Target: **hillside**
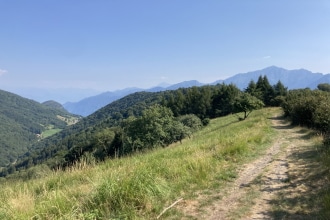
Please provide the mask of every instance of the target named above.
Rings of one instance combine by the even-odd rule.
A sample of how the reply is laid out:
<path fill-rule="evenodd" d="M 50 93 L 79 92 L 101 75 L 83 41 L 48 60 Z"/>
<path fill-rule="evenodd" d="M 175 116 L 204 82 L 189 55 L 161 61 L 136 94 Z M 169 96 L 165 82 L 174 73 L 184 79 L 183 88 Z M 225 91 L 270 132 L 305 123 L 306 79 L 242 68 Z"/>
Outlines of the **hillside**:
<path fill-rule="evenodd" d="M 245 152 L 258 152 L 264 148 L 270 137 L 269 122 L 266 118 L 270 116 L 269 112 L 263 110 L 255 114 L 247 121 L 239 123 L 236 117 L 230 116 L 211 121 L 210 125 L 194 135 L 189 139 L 183 140 L 182 144 L 177 143 L 167 148 L 159 148 L 143 154 L 139 154 L 118 159 L 111 159 L 97 165 L 92 161 L 82 161 L 67 171 L 49 172 L 48 168 L 44 166 L 35 167 L 30 172 L 30 180 L 26 179 L 24 184 L 15 181 L 3 182 L 0 191 L 3 198 L 0 202 L 0 207 L 9 207 L 0 211 L 1 216 L 8 219 L 27 219 L 36 215 L 43 219 L 102 219 L 106 218 L 149 219 L 155 219 L 160 212 L 174 201 L 181 197 L 189 198 L 196 189 L 214 188 L 235 177 L 237 165 L 232 163 L 232 160 L 241 161 Z M 253 124 L 259 129 L 248 129 Z M 251 147 L 255 144 L 261 145 L 258 147 Z M 26 204 L 22 209 L 19 204 Z"/>
<path fill-rule="evenodd" d="M 108 127 L 117 127 L 121 120 L 130 116 L 139 115 L 146 107 L 156 103 L 160 103 L 162 96 L 158 93 L 151 93 L 141 92 L 129 95 L 106 106 L 89 116 L 80 120 L 76 123 L 49 137 L 41 140 L 31 145 L 28 152 L 25 151 L 18 159 L 17 163 L 15 165 L 16 169 L 26 168 L 31 161 L 35 164 L 43 163 L 47 162 L 48 166 L 53 167 L 62 163 L 65 161 L 65 156 L 71 148 L 78 147 L 85 147 L 95 140 L 95 134 L 103 130 Z"/>
<path fill-rule="evenodd" d="M 324 167 L 320 167 L 320 159 L 316 154 L 320 149 L 320 138 L 307 129 L 289 126 L 281 117 L 271 117 L 281 115 L 281 110 L 267 108 L 253 113 L 249 119 L 240 122 L 232 115 L 212 120 L 209 125 L 181 143 L 176 143 L 166 148 L 159 148 L 140 154 L 119 159 L 111 159 L 96 165 L 92 158 L 86 158 L 67 171 L 50 172 L 46 166 L 34 167 L 24 182 L 12 180 L 3 181 L 1 189 L 0 216 L 6 219 L 29 219 L 34 216 L 44 219 L 103 219 L 107 218 L 142 219 L 218 219 L 220 215 L 225 219 L 271 218 L 280 219 L 286 217 L 290 219 L 322 219 L 327 216 L 324 207 L 325 196 L 321 191 L 326 189 Z M 293 141 L 299 145 L 290 144 Z"/>
<path fill-rule="evenodd" d="M 21 170 L 40 163 L 45 163 L 51 168 L 65 167 L 70 165 L 88 153 L 92 154 L 98 160 L 102 160 L 106 157 L 110 157 L 123 156 L 139 150 L 143 151 L 145 148 L 161 146 L 166 146 L 171 143 L 179 141 L 183 138 L 190 135 L 196 128 L 207 124 L 209 119 L 242 111 L 241 107 L 234 107 L 235 103 L 241 100 L 246 103 L 253 102 L 258 108 L 262 106 L 262 101 L 247 94 L 244 95 L 238 88 L 233 85 L 218 84 L 214 86 L 208 86 L 185 88 L 160 92 L 140 92 L 129 95 L 106 106 L 85 118 L 79 122 L 48 138 L 43 139 L 33 144 L 25 154 L 19 157 L 14 166 L 16 170 Z M 264 103 L 268 103 L 271 100 L 280 95 L 279 91 L 271 86 L 267 86 L 272 92 L 272 96 L 263 96 L 266 91 L 260 90 L 259 94 L 266 99 Z M 151 123 L 146 125 L 139 118 L 143 116 L 147 110 L 149 110 L 148 117 L 143 119 Z M 0 172 L 0 176 L 6 176 L 6 172 Z M 162 107 L 151 108 L 157 104 Z M 164 122 L 162 117 L 166 118 L 167 122 Z M 154 117 L 152 119 L 148 118 L 150 116 Z M 9 170 L 10 166 L 5 169 Z M 263 85 L 261 81 L 260 86 Z"/>
<path fill-rule="evenodd" d="M 0 90 L 0 125 L 1 123 L 0 132 L 0 167 L 16 161 L 17 157 L 26 152 L 31 144 L 37 142 L 44 131 L 51 129 L 64 129 L 67 125 L 64 119 L 74 117 L 73 115 L 62 110 L 45 105 L 39 103 L 2 90 Z M 60 115 L 63 118 L 59 118 Z"/>
<path fill-rule="evenodd" d="M 68 113 L 64 107 L 59 103 L 53 100 L 48 100 L 50 101 L 46 101 L 42 103 L 41 104 L 50 108 L 59 110 L 60 111 L 64 111 L 62 112 Z"/>

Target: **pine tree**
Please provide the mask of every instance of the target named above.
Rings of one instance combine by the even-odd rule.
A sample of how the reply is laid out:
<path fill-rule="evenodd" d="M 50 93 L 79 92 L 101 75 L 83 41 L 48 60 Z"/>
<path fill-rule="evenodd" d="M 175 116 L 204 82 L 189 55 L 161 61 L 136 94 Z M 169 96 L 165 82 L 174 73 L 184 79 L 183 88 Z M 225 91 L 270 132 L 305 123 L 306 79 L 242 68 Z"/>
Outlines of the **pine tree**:
<path fill-rule="evenodd" d="M 277 82 L 278 83 L 274 85 L 274 93 L 275 97 L 278 96 L 285 96 L 287 95 L 287 91 L 288 91 L 287 87 L 284 86 L 280 80 Z"/>
<path fill-rule="evenodd" d="M 270 84 L 268 80 L 267 76 L 260 76 L 258 79 L 257 84 L 256 82 L 257 90 L 259 90 L 261 92 L 262 100 L 266 106 L 270 106 L 271 105 L 271 101 L 274 97 L 274 90 L 272 86 Z"/>
<path fill-rule="evenodd" d="M 257 84 L 252 80 L 251 80 L 248 85 L 248 86 L 244 91 L 249 94 L 255 97 L 260 99 L 261 100 L 263 99 L 261 91 L 257 88 Z"/>

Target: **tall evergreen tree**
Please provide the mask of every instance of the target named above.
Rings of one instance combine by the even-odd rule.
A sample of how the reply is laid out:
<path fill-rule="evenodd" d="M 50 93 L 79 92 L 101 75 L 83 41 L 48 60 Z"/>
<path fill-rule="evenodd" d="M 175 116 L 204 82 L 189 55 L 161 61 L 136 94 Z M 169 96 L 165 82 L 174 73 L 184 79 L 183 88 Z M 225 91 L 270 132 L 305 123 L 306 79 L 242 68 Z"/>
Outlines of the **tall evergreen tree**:
<path fill-rule="evenodd" d="M 244 91 L 249 94 L 255 97 L 261 99 L 259 100 L 263 100 L 262 94 L 260 90 L 260 89 L 257 88 L 257 84 L 253 81 L 255 80 L 251 80 L 248 85 L 248 86 Z"/>
<path fill-rule="evenodd" d="M 278 81 L 273 87 L 274 93 L 273 97 L 271 101 L 271 105 L 274 106 L 281 106 L 285 99 L 285 95 L 286 96 L 288 92 L 287 87 L 284 86 L 281 82 L 282 81 Z"/>
<path fill-rule="evenodd" d="M 285 96 L 287 95 L 287 91 L 288 91 L 287 87 L 284 86 L 280 80 L 274 85 L 274 93 L 275 97 L 278 96 Z"/>
<path fill-rule="evenodd" d="M 256 84 L 258 90 L 261 92 L 262 96 L 262 100 L 265 104 L 266 106 L 270 106 L 271 104 L 271 100 L 273 99 L 274 95 L 274 90 L 272 86 L 270 84 L 268 80 L 267 76 L 259 76 L 258 80 Z"/>

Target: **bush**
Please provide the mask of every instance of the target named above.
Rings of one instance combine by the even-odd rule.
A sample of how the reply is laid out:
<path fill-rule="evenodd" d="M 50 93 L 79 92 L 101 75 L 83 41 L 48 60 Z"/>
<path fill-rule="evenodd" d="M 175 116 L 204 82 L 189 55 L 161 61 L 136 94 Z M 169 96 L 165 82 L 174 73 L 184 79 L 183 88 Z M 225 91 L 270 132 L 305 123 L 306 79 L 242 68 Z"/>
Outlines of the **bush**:
<path fill-rule="evenodd" d="M 185 115 L 178 117 L 178 121 L 182 123 L 185 126 L 189 127 L 192 133 L 193 132 L 200 130 L 203 125 L 201 120 L 196 115 L 192 114 L 187 114 L 189 115 Z"/>
<path fill-rule="evenodd" d="M 310 127 L 315 127 L 315 123 L 314 116 L 316 110 L 319 105 L 319 99 L 321 94 L 317 91 L 312 91 L 308 89 L 303 89 L 305 90 L 296 90 L 290 91 L 286 98 L 286 99 L 282 105 L 285 115 L 291 118 L 293 124 L 298 125 L 304 125 Z"/>
<path fill-rule="evenodd" d="M 291 118 L 293 124 L 299 125 L 303 125 L 314 128 L 321 132 L 324 136 L 324 142 L 326 145 L 330 145 L 330 93 L 318 90 L 312 91 L 308 89 L 302 90 L 296 90 L 290 91 L 282 105 L 285 115 Z"/>
<path fill-rule="evenodd" d="M 209 124 L 210 120 L 209 118 L 204 118 L 202 121 L 203 126 L 207 126 Z"/>

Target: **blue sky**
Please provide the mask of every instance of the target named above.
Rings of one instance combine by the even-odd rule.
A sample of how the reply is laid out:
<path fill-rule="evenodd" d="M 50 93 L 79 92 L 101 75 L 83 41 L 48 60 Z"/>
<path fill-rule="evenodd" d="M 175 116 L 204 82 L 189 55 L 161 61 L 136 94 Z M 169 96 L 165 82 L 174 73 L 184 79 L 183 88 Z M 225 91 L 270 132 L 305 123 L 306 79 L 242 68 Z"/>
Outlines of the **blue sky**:
<path fill-rule="evenodd" d="M 197 80 L 206 83 L 226 78 L 235 74 L 261 69 L 273 65 L 289 69 L 305 68 L 313 72 L 330 73 L 330 0 L 243 0 L 239 1 L 231 0 L 111 0 L 0 0 L 0 89 L 15 88 L 90 88 L 102 91 L 111 91 L 128 87 L 149 88 L 163 82 L 172 84 L 187 80 Z"/>

